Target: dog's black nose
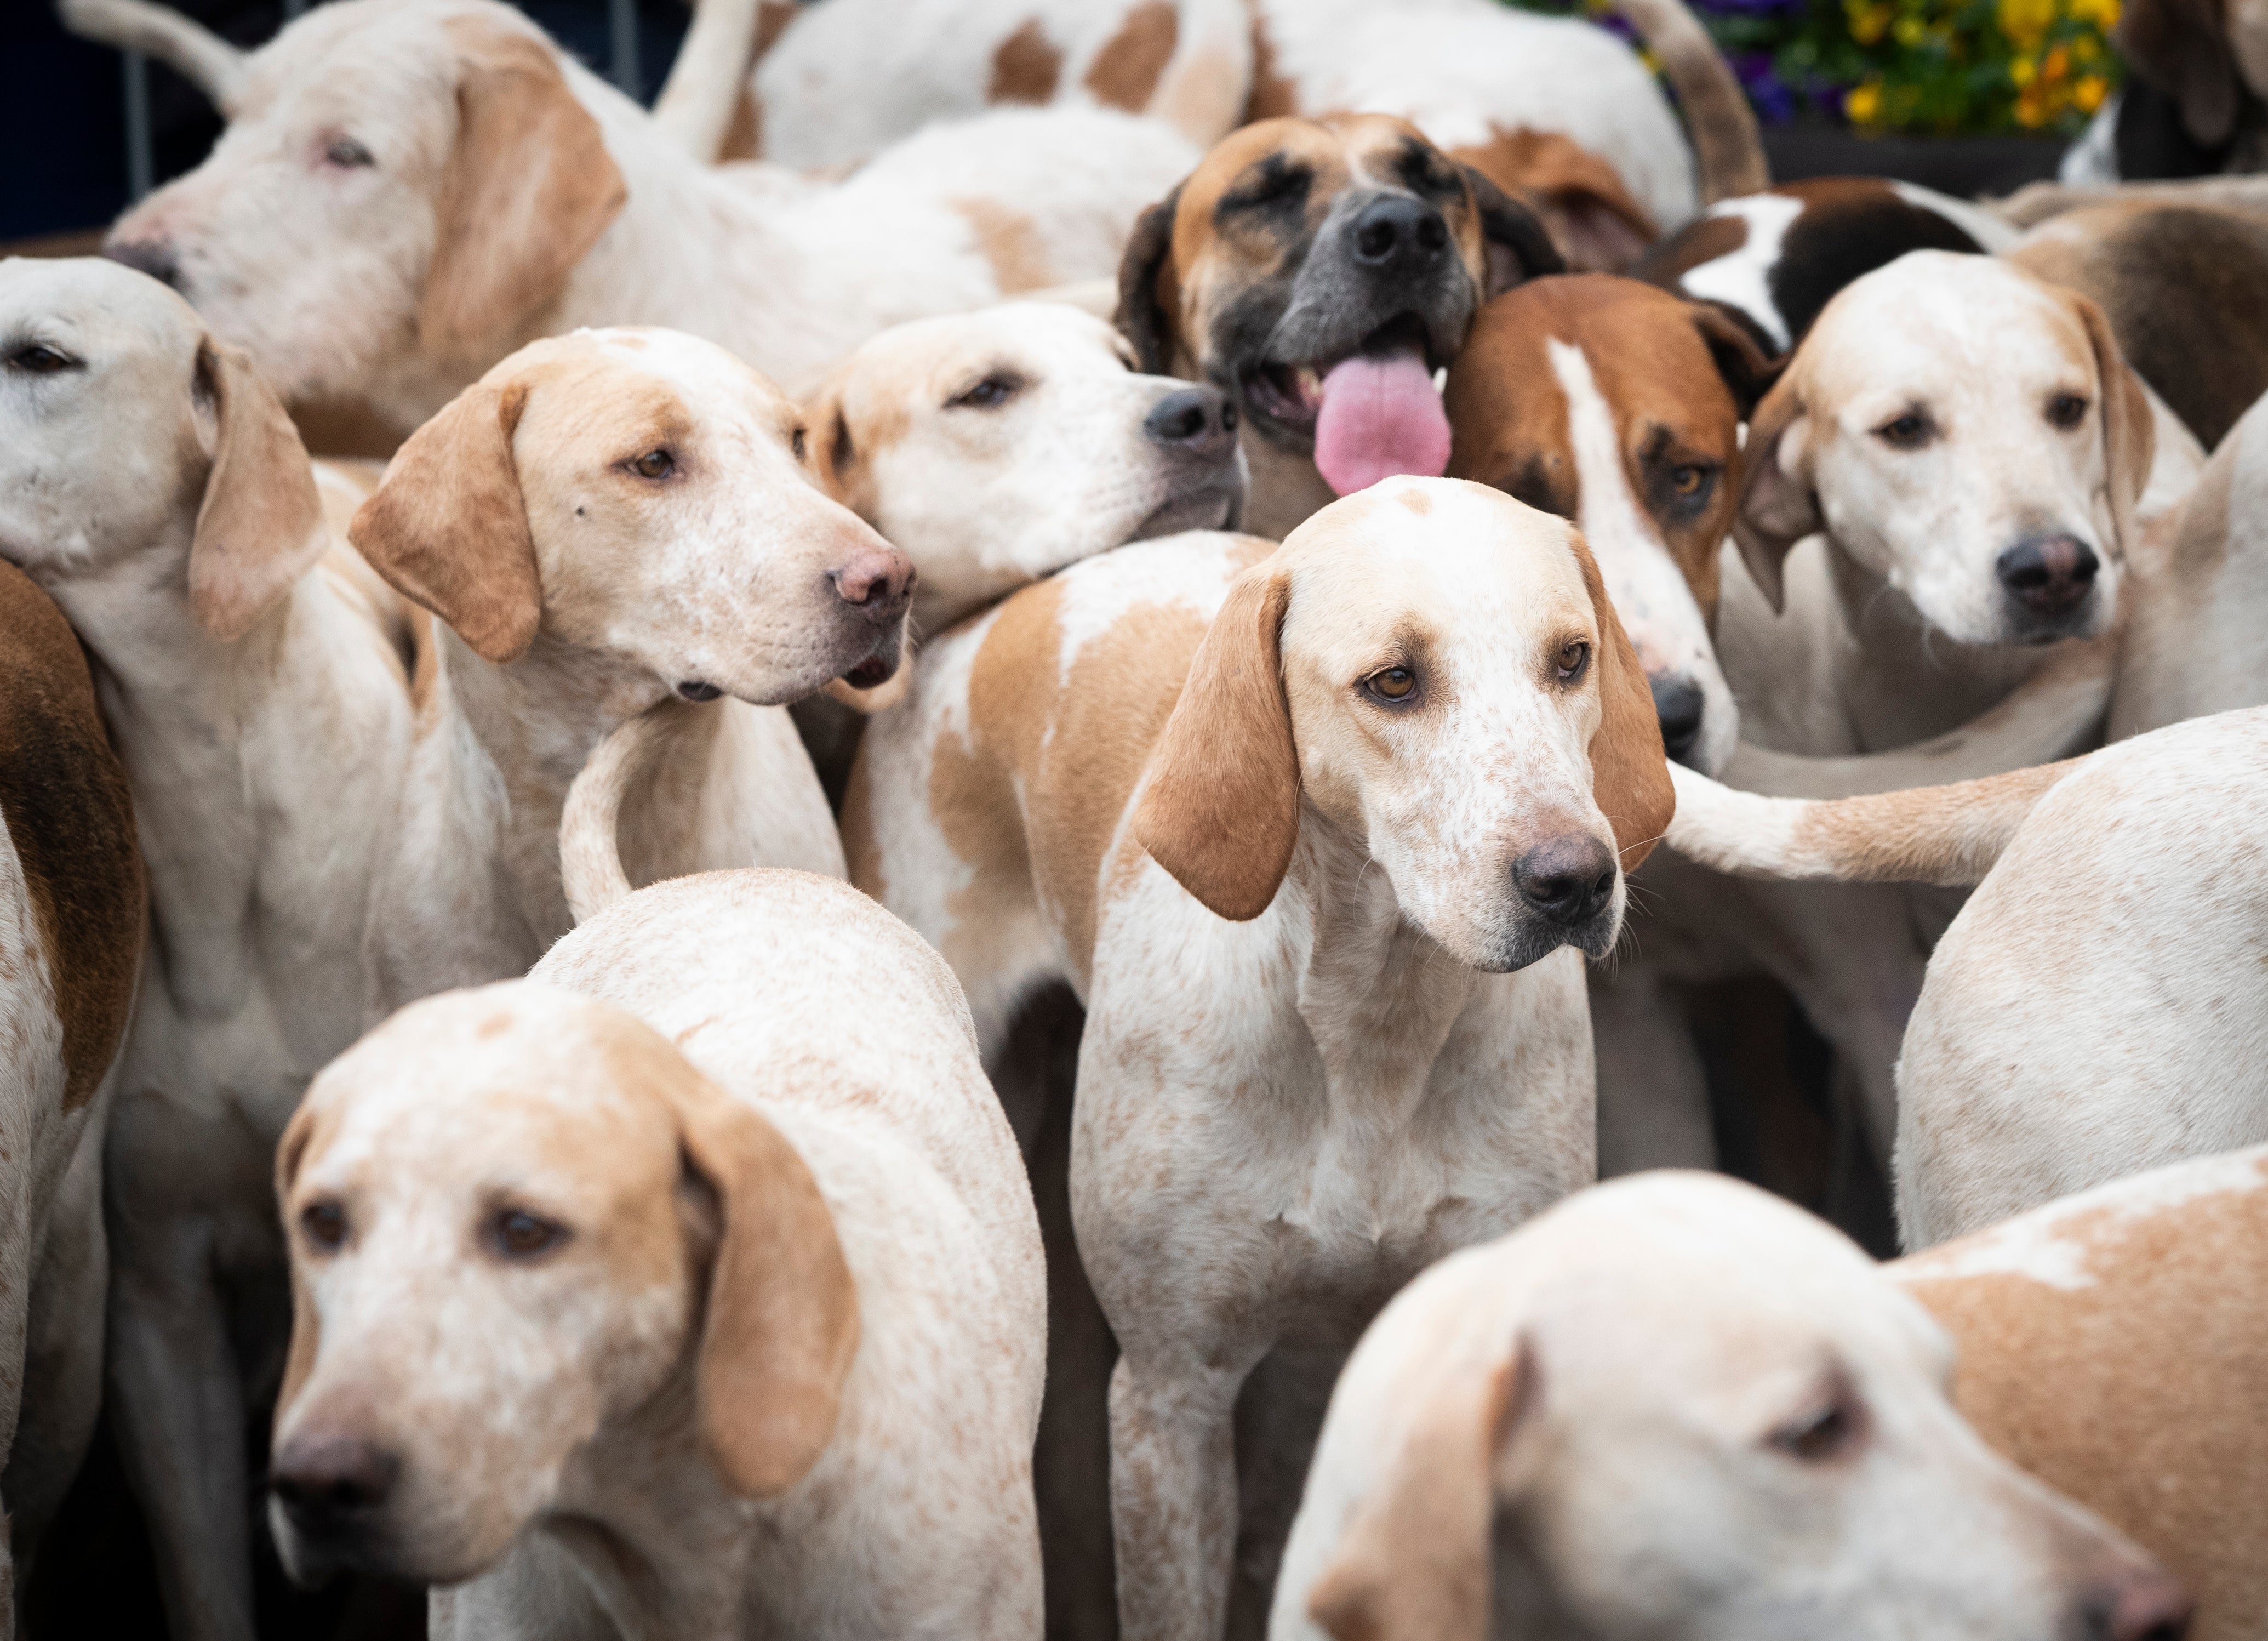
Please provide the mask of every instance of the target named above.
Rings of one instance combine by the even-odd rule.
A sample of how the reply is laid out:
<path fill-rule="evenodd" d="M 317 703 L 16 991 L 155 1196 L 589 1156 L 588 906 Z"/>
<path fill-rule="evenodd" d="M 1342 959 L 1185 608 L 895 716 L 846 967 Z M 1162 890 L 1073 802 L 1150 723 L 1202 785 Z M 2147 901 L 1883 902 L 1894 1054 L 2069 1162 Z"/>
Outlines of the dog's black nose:
<path fill-rule="evenodd" d="M 1223 458 L 1235 448 L 1237 416 L 1234 406 L 1219 388 L 1201 385 L 1170 393 L 1154 406 L 1143 423 L 1146 436 L 1162 447 L 1208 460 Z"/>
<path fill-rule="evenodd" d="M 1438 211 L 1425 201 L 1403 195 L 1386 195 L 1363 208 L 1354 225 L 1352 241 L 1355 260 L 1366 266 L 1381 270 L 1423 266 L 1438 260 L 1450 242 L 1447 225 Z"/>
<path fill-rule="evenodd" d="M 2182 1585 L 2162 1570 L 2151 1566 L 2129 1571 L 2088 1603 L 2088 1622 L 2084 1630 L 2090 1641 L 2185 1641 L 2194 1613 L 2194 1602 Z"/>
<path fill-rule="evenodd" d="M 180 284 L 180 268 L 174 248 L 166 241 L 156 240 L 106 242 L 101 253 L 104 256 L 148 275 L 177 290 Z"/>
<path fill-rule="evenodd" d="M 1615 888 L 1616 856 L 1606 845 L 1586 834 L 1566 834 L 1530 849 L 1513 864 L 1514 884 L 1530 907 L 1547 920 L 1562 928 L 1576 926 L 1595 916 L 1607 904 Z"/>
<path fill-rule="evenodd" d="M 2081 602 L 2091 590 L 2101 564 L 2093 549 L 2072 535 L 2058 535 L 2026 540 L 2003 552 L 1996 562 L 1996 573 L 2009 595 L 2032 612 L 2046 617 L 2063 614 Z"/>
<path fill-rule="evenodd" d="M 356 1438 L 333 1436 L 296 1437 L 274 1455 L 269 1487 L 295 1523 L 310 1531 L 346 1527 L 387 1504 L 400 1474 L 397 1457 Z"/>
<path fill-rule="evenodd" d="M 1685 764 L 1699 741 L 1705 704 L 1701 690 L 1691 679 L 1679 675 L 1649 674 L 1648 680 L 1657 714 L 1665 751 L 1672 760 Z"/>
<path fill-rule="evenodd" d="M 843 565 L 827 573 L 840 599 L 878 624 L 893 620 L 904 609 L 916 578 L 915 568 L 902 554 L 890 549 L 858 551 Z"/>

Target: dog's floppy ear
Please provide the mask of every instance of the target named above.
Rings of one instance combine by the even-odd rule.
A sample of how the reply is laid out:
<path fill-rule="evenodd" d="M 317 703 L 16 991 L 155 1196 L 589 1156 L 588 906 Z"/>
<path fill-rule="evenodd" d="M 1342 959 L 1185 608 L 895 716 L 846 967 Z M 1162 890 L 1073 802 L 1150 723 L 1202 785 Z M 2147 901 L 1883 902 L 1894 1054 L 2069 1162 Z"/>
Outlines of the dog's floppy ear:
<path fill-rule="evenodd" d="M 1742 499 L 1732 531 L 1750 575 L 1777 612 L 1785 606 L 1783 561 L 1796 542 L 1821 529 L 1821 517 L 1811 477 L 1811 426 L 1798 374 L 1791 369 L 1764 398 L 1752 417 L 1743 453 Z"/>
<path fill-rule="evenodd" d="M 484 382 L 470 387 L 410 437 L 394 458 L 379 489 L 358 509 L 349 529 L 350 539 L 376 570 L 401 594 L 438 615 L 483 658 L 502 665 L 525 654 L 541 623 L 542 590 L 512 445 L 528 389 L 515 381 L 500 388 Z"/>
<path fill-rule="evenodd" d="M 1179 183 L 1161 200 L 1141 215 L 1122 256 L 1118 276 L 1119 295 L 1115 323 L 1135 349 L 1141 371 L 1150 374 L 1170 374 L 1177 341 L 1178 292 L 1166 288 L 1170 277 L 1174 225 L 1182 187 Z"/>
<path fill-rule="evenodd" d="M 1525 1409 L 1534 1400 L 1526 1388 L 1533 1375 L 1524 1344 L 1491 1367 L 1458 1369 L 1425 1395 L 1400 1447 L 1379 1482 L 1350 1516 L 1332 1557 L 1306 1597 L 1308 1614 L 1336 1641 L 1487 1641 L 1492 1601 L 1491 1542 L 1499 1472 L 1506 1467 Z"/>
<path fill-rule="evenodd" d="M 211 408 L 217 429 L 214 456 L 197 515 L 187 569 L 191 606 L 203 629 L 225 642 L 239 638 L 317 562 L 328 543 L 320 499 L 304 444 L 278 399 L 242 353 L 207 337 L 199 345 L 192 391 Z"/>
<path fill-rule="evenodd" d="M 320 1323 L 298 1260 L 291 1260 L 292 1310 L 288 1349 L 281 1387 L 276 1402 L 275 1417 L 279 1426 L 312 1370 L 320 1347 Z M 277 1147 L 274 1172 L 276 1205 L 286 1219 L 288 1237 L 290 1195 L 314 1131 L 314 1103 L 303 1099 L 287 1125 Z"/>
<path fill-rule="evenodd" d="M 715 1193 L 721 1216 L 697 1364 L 698 1409 L 704 1438 L 728 1486 L 743 1498 L 771 1498 L 794 1486 L 814 1466 L 832 1438 L 861 1330 L 857 1290 L 828 1208 L 808 1166 L 782 1135 L 757 1112 L 721 1092 L 682 1061 L 683 1074 L 668 1079 L 689 1167 Z"/>
<path fill-rule="evenodd" d="M 2226 0 L 2133 0 L 2112 33 L 2118 48 L 2144 79 L 2176 100 L 2187 134 L 2199 145 L 2212 150 L 2228 143 L 2235 133 L 2243 88 L 2228 38 Z"/>
<path fill-rule="evenodd" d="M 1136 840 L 1194 897 L 1222 918 L 1242 921 L 1258 917 L 1272 901 L 1287 869 L 1298 833 L 1300 780 L 1280 660 L 1280 632 L 1291 590 L 1288 573 L 1268 559 L 1239 577 L 1198 648 L 1158 748 L 1135 817 Z"/>
<path fill-rule="evenodd" d="M 2125 361 L 2103 310 L 2083 294 L 2059 292 L 2071 302 L 2088 336 L 2099 382 L 2107 495 L 2116 539 L 2111 550 L 2123 558 L 2137 544 L 2135 509 L 2146 485 L 2155 451 L 2155 427 L 2146 393 L 2140 381 Z"/>
<path fill-rule="evenodd" d="M 1720 375 L 1734 397 L 1741 418 L 1751 419 L 1760 401 L 1778 381 L 1786 366 L 1787 356 L 1771 356 L 1748 323 L 1732 310 L 1716 302 L 1702 301 L 1689 304 L 1696 327 Z"/>
<path fill-rule="evenodd" d="M 814 461 L 822 488 L 828 495 L 872 524 L 872 487 L 864 459 L 865 453 L 858 447 L 846 403 L 849 385 L 846 373 L 838 373 L 814 393 L 806 403 Z"/>
<path fill-rule="evenodd" d="M 419 343 L 431 352 L 479 351 L 507 339 L 527 317 L 558 293 L 570 272 L 619 211 L 627 196 L 622 176 L 605 148 L 598 122 L 574 99 L 552 50 L 534 36 L 476 18 L 459 18 L 444 25 L 459 50 L 462 70 L 458 89 L 460 127 L 436 202 L 438 238 L 418 314 Z"/>
<path fill-rule="evenodd" d="M 1526 206 L 1509 196 L 1489 178 L 1470 165 L 1461 165 L 1480 223 L 1486 256 L 1484 300 L 1530 278 L 1566 272 L 1566 263 L 1539 218 Z"/>
<path fill-rule="evenodd" d="M 1569 544 L 1579 563 L 1599 632 L 1598 682 L 1603 715 L 1589 748 L 1594 801 L 1613 828 L 1623 870 L 1629 873 L 1640 866 L 1668 828 L 1676 802 L 1651 687 L 1605 588 L 1594 559 L 1580 531 L 1568 526 Z"/>

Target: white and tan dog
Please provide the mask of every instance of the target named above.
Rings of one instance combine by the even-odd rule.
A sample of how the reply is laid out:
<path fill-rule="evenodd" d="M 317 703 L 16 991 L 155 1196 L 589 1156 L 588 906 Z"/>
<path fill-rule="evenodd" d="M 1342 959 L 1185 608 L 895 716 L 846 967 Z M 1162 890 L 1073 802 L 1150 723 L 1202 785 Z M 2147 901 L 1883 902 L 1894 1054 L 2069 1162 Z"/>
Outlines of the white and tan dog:
<path fill-rule="evenodd" d="M 274 395 L 174 292 L 112 262 L 10 262 L 0 265 L 0 329 L 18 357 L 53 356 L 40 368 L 12 369 L 0 407 L 0 543 L 72 621 L 126 770 L 149 883 L 153 935 L 110 1123 L 107 1163 L 112 1230 L 110 1377 L 120 1450 L 148 1519 L 170 1626 L 179 1637 L 249 1637 L 252 1593 L 244 1466 L 245 1386 L 273 1369 L 255 1356 L 239 1362 L 226 1322 L 232 1302 L 277 1283 L 284 1252 L 262 1184 L 275 1143 L 311 1076 L 362 1029 L 364 915 L 409 748 L 412 710 L 398 609 L 327 524 L 303 447 Z"/>
<path fill-rule="evenodd" d="M 1344 1346 L 1393 1287 L 1439 1253 L 1510 1226 L 1591 1177 L 1591 1052 L 1580 952 L 1603 955 L 1620 925 L 1623 863 L 1641 859 L 1666 818 L 1668 791 L 1651 696 L 1574 529 L 1476 484 L 1401 478 L 1329 506 L 1272 555 L 1232 536 L 1143 543 L 1076 565 L 949 637 L 931 654 L 909 704 L 874 721 L 845 816 L 854 876 L 938 943 L 963 980 L 988 1046 L 1029 987 L 1066 976 L 1087 1007 L 1071 1159 L 1079 1246 L 1123 1353 L 1112 1388 L 1112 1481 L 1122 1619 L 1130 1636 L 1217 1634 L 1223 1621 L 1239 1502 L 1229 1420 L 1246 1375 L 1278 1342 Z"/>
<path fill-rule="evenodd" d="M 0 1541 L 0 1637 L 15 1635 L 16 1567 L 32 1559 L 84 1457 L 99 1408 L 107 1260 L 101 1192 L 103 1135 L 146 932 L 146 896 L 126 775 L 104 732 L 85 658 L 66 620 L 12 563 L 33 556 L 32 521 L 0 503 L 0 1518 L 16 1552 Z M 45 327 L 9 330 L 0 346 L 0 388 L 15 395 L 40 395 L 49 379 L 83 366 Z"/>
<path fill-rule="evenodd" d="M 1948 1397 L 1955 1356 L 1945 1332 L 1847 1240 L 1790 1205 L 1719 1176 L 1663 1172 L 1596 1186 L 1498 1241 L 1447 1258 L 1400 1293 L 1366 1334 L 1336 1387 L 1280 1582 L 1270 1633 L 1276 1641 L 1461 1641 L 1642 1635 L 1670 1641 L 1741 1641 L 1830 1633 L 1872 1641 L 1923 1633 L 1965 1641 L 2180 1641 L 2191 1605 L 2174 1578 L 2124 1536 L 1991 1451 Z"/>
<path fill-rule="evenodd" d="M 678 880 L 627 898 L 559 943 L 526 980 L 456 993 L 404 1009 L 319 1077 L 277 1156 L 277 1194 L 292 1237 L 295 1309 L 291 1364 L 276 1421 L 273 1476 L 278 1537 L 295 1571 L 348 1564 L 431 1585 L 436 1637 L 985 1636 L 1037 1641 L 1042 1598 L 1029 1471 L 1044 1359 L 1044 1288 L 1036 1223 L 1015 1145 L 977 1061 L 968 1013 L 945 964 L 904 927 L 845 885 L 799 874 L 744 870 Z"/>
<path fill-rule="evenodd" d="M 711 338 L 798 389 L 864 337 L 902 319 L 978 306 L 1018 291 L 1110 274 L 1138 211 L 1194 164 L 1195 149 L 1163 125 L 1115 112 L 1014 110 L 924 137 L 836 186 L 758 188 L 696 164 L 637 105 L 575 63 L 519 11 L 493 0 L 351 0 L 308 13 L 248 55 L 166 9 L 129 0 L 75 0 L 65 14 L 81 31 L 159 52 L 211 93 L 231 122 L 206 163 L 138 204 L 113 229 L 111 252 L 174 284 L 296 404 L 355 403 L 404 435 L 519 344 L 585 324 L 660 323 Z"/>
<path fill-rule="evenodd" d="M 916 630 L 932 635 L 1073 561 L 1127 543 L 1190 529 L 1234 528 L 1244 499 L 1245 472 L 1234 407 L 1218 388 L 1139 373 L 1130 345 L 1107 322 L 1064 303 L 1024 301 L 899 325 L 858 347 L 806 403 L 817 467 L 826 488 L 909 557 L 917 573 L 913 609 Z"/>
<path fill-rule="evenodd" d="M 719 347 L 678 332 L 620 328 L 534 343 L 497 366 L 407 442 L 352 523 L 351 539 L 379 573 L 443 622 L 417 673 L 418 724 L 392 853 L 374 894 L 369 929 L 372 1018 L 436 989 L 519 975 L 572 925 L 557 865 L 558 820 L 571 782 L 608 734 L 663 699 L 705 702 L 660 782 L 639 793 L 626 839 L 634 882 L 752 862 L 842 876 L 841 846 L 819 784 L 783 706 L 839 677 L 872 688 L 896 670 L 913 573 L 902 557 L 821 492 L 803 414 L 770 383 Z"/>
<path fill-rule="evenodd" d="M 2259 1634 L 2268 1594 L 2268 1430 L 2258 1393 L 2268 1362 L 2268 1148 L 2257 1148 L 2151 1170 L 2055 1202 L 1886 1268 L 1953 1335 L 1961 1355 L 1953 1388 L 1956 1407 L 1994 1448 L 2109 1520 L 2165 1562 L 2198 1598 L 2191 1641 L 2241 1641 Z"/>
<path fill-rule="evenodd" d="M 1719 869 L 1759 876 L 1979 885 L 1936 948 L 1898 1061 L 1897 1209 L 1905 1245 L 1918 1249 L 2140 1168 L 2268 1140 L 2268 972 L 2261 963 L 2268 900 L 2254 875 L 2228 868 L 2268 852 L 2268 709 L 2250 708 L 2177 724 L 2075 760 L 1957 786 L 1827 802 L 1776 800 L 1731 792 L 1682 770 L 1671 846 Z"/>

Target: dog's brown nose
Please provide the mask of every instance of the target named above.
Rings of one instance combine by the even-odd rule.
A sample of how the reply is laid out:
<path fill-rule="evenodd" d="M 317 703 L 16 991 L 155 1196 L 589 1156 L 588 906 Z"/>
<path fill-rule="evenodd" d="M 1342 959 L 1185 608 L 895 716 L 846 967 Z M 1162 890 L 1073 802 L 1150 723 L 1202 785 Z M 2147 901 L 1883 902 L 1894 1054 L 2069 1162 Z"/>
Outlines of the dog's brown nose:
<path fill-rule="evenodd" d="M 913 565 L 902 553 L 888 548 L 860 549 L 827 575 L 841 600 L 878 623 L 892 619 L 904 609 L 917 576 Z"/>
<path fill-rule="evenodd" d="M 2182 1585 L 2161 1568 L 2148 1563 L 2121 1572 L 2091 1608 L 2099 1616 L 2088 1633 L 2104 1641 L 2184 1641 L 2193 1615 L 2195 1603 Z"/>
<path fill-rule="evenodd" d="M 273 1458 L 269 1486 L 297 1526 L 313 1533 L 351 1526 L 357 1519 L 386 1504 L 399 1476 L 399 1460 L 393 1455 L 357 1438 L 324 1435 L 293 1437 Z"/>
<path fill-rule="evenodd" d="M 2029 539 L 2004 551 L 1996 562 L 1996 573 L 2008 595 L 2029 610 L 2043 616 L 2061 615 L 2082 601 L 2091 590 L 2100 566 L 2097 556 L 2088 545 L 2069 534 Z"/>
<path fill-rule="evenodd" d="M 180 289 L 180 275 L 177 255 L 173 247 L 166 240 L 152 239 L 108 242 L 102 248 L 102 255 L 153 277 L 175 289 Z"/>
<path fill-rule="evenodd" d="M 1513 877 L 1527 905 L 1548 921 L 1563 928 L 1574 927 L 1594 917 L 1605 906 L 1614 891 L 1616 856 L 1604 844 L 1587 834 L 1572 833 L 1556 838 L 1527 852 L 1513 863 Z"/>

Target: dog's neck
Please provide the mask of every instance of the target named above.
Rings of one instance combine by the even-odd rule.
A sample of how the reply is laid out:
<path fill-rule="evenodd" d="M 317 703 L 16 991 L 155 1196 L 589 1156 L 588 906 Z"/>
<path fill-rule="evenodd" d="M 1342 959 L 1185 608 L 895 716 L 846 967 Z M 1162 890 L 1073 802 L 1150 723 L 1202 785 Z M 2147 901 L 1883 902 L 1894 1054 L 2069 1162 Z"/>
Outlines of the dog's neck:
<path fill-rule="evenodd" d="M 159 974 L 179 1012 L 191 1021 L 230 1018 L 245 1006 L 266 945 L 294 955 L 275 978 L 304 992 L 303 1038 L 313 1044 L 344 1020 L 346 1035 L 315 1056 L 319 1065 L 359 1030 L 359 982 L 333 973 L 306 945 L 364 896 L 386 817 L 369 809 L 394 801 L 409 717 L 406 685 L 383 632 L 340 598 L 319 566 L 235 642 L 222 642 L 202 628 L 190 604 L 184 570 L 193 525 L 184 518 L 168 536 L 92 573 L 48 578 L 43 584 L 82 637 L 110 734 L 128 772 L 149 883 Z M 324 941 L 324 955 L 357 958 L 357 942 Z M 321 904 L 303 904 L 298 892 L 320 882 Z M 335 1010 L 314 996 L 338 989 Z"/>
<path fill-rule="evenodd" d="M 540 632 L 525 654 L 504 665 L 475 655 L 454 632 L 437 625 L 438 649 L 433 699 L 420 724 L 416 801 L 438 805 L 434 860 L 409 862 L 413 872 L 459 876 L 460 891 L 480 903 L 471 922 L 517 949 L 468 957 L 469 962 L 497 972 L 450 978 L 446 983 L 469 983 L 521 972 L 573 926 L 561 878 L 557 833 L 568 789 L 594 749 L 611 731 L 666 696 L 666 687 L 642 667 L 593 654 Z M 413 932 L 387 930 L 388 942 Z"/>
<path fill-rule="evenodd" d="M 1334 1113 L 1364 1130 L 1398 1131 L 1409 1122 L 1425 1096 L 1434 1062 L 1479 978 L 1410 920 L 1400 906 L 1386 869 L 1373 860 L 1366 843 L 1321 814 L 1303 797 L 1300 832 L 1278 906 L 1292 913 L 1306 938 L 1296 1004 L 1323 1064 Z"/>
<path fill-rule="evenodd" d="M 1933 626 L 1907 596 L 1830 539 L 1828 556 L 1837 605 L 1853 650 L 1845 679 L 1844 705 L 1862 751 L 1887 750 L 1951 730 L 1987 711 L 2058 652 L 2052 646 L 1977 645 L 1957 642 Z"/>

